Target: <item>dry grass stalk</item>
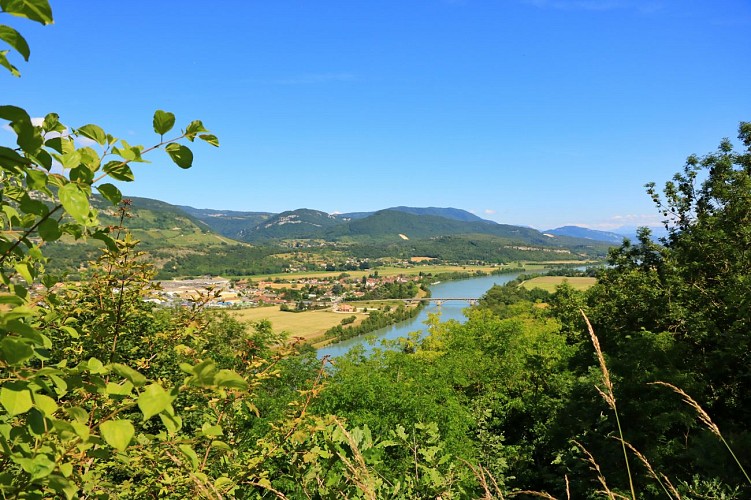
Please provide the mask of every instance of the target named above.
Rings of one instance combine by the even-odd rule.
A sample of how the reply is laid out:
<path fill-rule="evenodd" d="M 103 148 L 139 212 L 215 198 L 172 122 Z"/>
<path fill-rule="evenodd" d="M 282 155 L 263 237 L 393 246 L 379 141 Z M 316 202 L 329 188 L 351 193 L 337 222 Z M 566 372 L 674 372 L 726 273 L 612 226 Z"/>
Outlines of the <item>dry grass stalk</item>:
<path fill-rule="evenodd" d="M 623 441 L 623 442 L 642 463 L 645 467 L 650 475 L 658 482 L 668 496 L 668 497 L 680 500 L 681 496 L 666 476 L 663 474 L 658 475 L 654 470 L 647 458 L 632 445 L 630 443 Z M 665 483 L 662 482 L 664 478 Z"/>
<path fill-rule="evenodd" d="M 599 387 L 595 386 L 597 390 L 614 413 L 619 434 L 622 444 L 622 449 L 628 477 L 632 500 L 636 500 L 634 484 L 627 453 L 621 424 L 617 409 L 613 386 L 610 376 L 599 341 L 588 318 L 582 309 L 579 310 L 585 320 L 591 340 L 595 349 L 602 375 L 602 382 L 607 392 L 602 391 Z"/>
<path fill-rule="evenodd" d="M 499 499 L 503 500 L 504 497 L 497 483 L 491 474 L 486 469 L 479 465 L 479 470 L 466 460 L 458 458 L 470 468 L 473 474 L 479 481 L 483 489 L 485 494 L 480 500 L 494 500 L 495 498 L 491 492 L 486 479 L 486 474 L 492 481 Z"/>
<path fill-rule="evenodd" d="M 366 499 L 377 500 L 377 496 L 374 488 L 375 482 L 372 477 L 356 442 L 352 436 L 338 419 L 334 419 L 336 424 L 345 436 L 356 461 L 356 464 L 354 464 L 342 454 L 338 453 L 339 457 L 349 470 L 351 474 L 351 479 L 364 495 Z"/>
<path fill-rule="evenodd" d="M 730 446 L 722 435 L 718 427 L 711 419 L 709 415 L 697 402 L 681 389 L 669 383 L 661 381 L 657 381 L 650 384 L 653 385 L 661 385 L 669 388 L 682 397 L 684 402 L 695 409 L 700 420 L 713 434 L 719 438 L 731 455 L 740 469 L 749 484 L 751 485 L 751 479 L 743 466 Z"/>
<path fill-rule="evenodd" d="M 669 388 L 682 397 L 684 402 L 695 409 L 700 420 L 710 431 L 718 437 L 723 438 L 718 427 L 711 419 L 709 415 L 697 402 L 681 389 L 676 386 L 666 382 L 657 381 L 650 384 L 651 385 L 661 385 Z"/>
<path fill-rule="evenodd" d="M 494 476 L 487 471 L 487 469 L 484 469 L 487 473 L 491 480 L 494 486 L 496 492 L 498 496 L 501 500 L 504 498 L 501 490 Z"/>
<path fill-rule="evenodd" d="M 608 405 L 615 411 L 615 399 L 613 387 L 610 376 L 599 341 L 588 318 L 584 312 L 581 309 L 580 311 L 585 320 L 591 340 L 595 349 L 599 364 L 601 369 L 603 384 L 607 392 L 602 391 L 599 387 L 595 387 Z"/>
<path fill-rule="evenodd" d="M 544 498 L 548 500 L 558 500 L 546 492 L 540 492 L 534 491 L 524 490 L 522 491 L 516 491 L 509 494 L 509 496 L 523 495 L 521 494 Z"/>
<path fill-rule="evenodd" d="M 564 475 L 566 487 L 566 496 L 567 500 L 570 500 L 571 496 L 570 495 L 570 487 L 569 480 L 567 476 L 568 475 Z"/>
<path fill-rule="evenodd" d="M 599 481 L 604 491 L 608 496 L 611 500 L 615 500 L 615 494 L 610 490 L 598 464 L 594 458 L 588 450 L 579 442 L 574 440 L 573 442 L 584 452 L 587 457 L 587 460 L 590 464 L 592 470 L 596 472 Z"/>

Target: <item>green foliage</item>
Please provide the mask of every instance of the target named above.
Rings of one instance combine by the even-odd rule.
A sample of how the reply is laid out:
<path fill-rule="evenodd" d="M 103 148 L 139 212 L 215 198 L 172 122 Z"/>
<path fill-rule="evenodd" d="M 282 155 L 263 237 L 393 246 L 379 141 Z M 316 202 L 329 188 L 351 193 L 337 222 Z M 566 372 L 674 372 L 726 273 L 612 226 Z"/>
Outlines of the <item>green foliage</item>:
<path fill-rule="evenodd" d="M 402 303 L 398 307 L 385 311 L 370 311 L 365 319 L 360 324 L 348 326 L 353 321 L 342 322 L 341 325 L 337 325 L 327 330 L 324 335 L 328 338 L 333 338 L 340 341 L 366 334 L 417 316 L 423 306 L 419 305 L 415 307 L 406 307 Z"/>
<path fill-rule="evenodd" d="M 223 314 L 209 315 L 203 309 L 210 296 L 198 297 L 191 308 L 156 309 L 144 300 L 154 291 L 154 273 L 135 236 L 124 229 L 131 204 L 109 180 L 132 182 L 135 165 L 160 148 L 182 169 L 192 166 L 193 156 L 185 141 L 219 142 L 196 120 L 170 140 L 176 117 L 160 109 L 151 120 L 158 142 L 151 147 L 130 144 L 93 124 L 70 129 L 52 112 L 38 126 L 24 109 L 4 104 L 0 118 L 15 133 L 15 145 L 0 147 L 0 494 L 5 498 L 85 497 L 402 498 L 469 498 L 531 494 L 589 498 L 610 483 L 613 495 L 623 493 L 632 475 L 624 473 L 621 438 L 643 453 L 633 475 L 635 490 L 646 498 L 662 493 L 689 498 L 747 498 L 751 487 L 742 469 L 751 461 L 749 371 L 751 299 L 751 124 L 741 123 L 739 136 L 746 149 L 737 153 L 726 140 L 714 154 L 691 158 L 659 196 L 652 184 L 648 189 L 666 220 L 669 236 L 658 245 L 644 229 L 635 243 L 627 242 L 610 253 L 610 266 L 599 273 L 598 284 L 582 295 L 564 284 L 552 295 L 519 287 L 517 283 L 491 289 L 463 324 L 428 319 L 428 335 L 412 334 L 366 356 L 362 348 L 336 360 L 332 372 L 307 348 L 290 345 L 265 322 L 245 326 Z M 49 271 L 59 241 L 99 240 L 100 246 L 77 282 L 60 282 Z M 393 243 L 402 252 L 458 252 L 466 244 L 483 254 L 498 241 L 495 235 Z M 2 11 L 42 23 L 52 22 L 51 11 L 45 0 L 0 0 Z M 415 312 L 402 306 L 387 312 L 372 312 L 360 328 L 375 328 Z M 26 60 L 30 48 L 18 32 L 2 25 L 0 40 Z M 595 356 L 584 332 L 580 313 L 585 310 L 600 338 Z M 696 400 L 674 387 L 688 405 L 666 396 L 655 380 L 685 388 Z M 278 264 L 271 253 L 248 249 L 264 265 Z M 413 286 L 384 289 L 389 297 L 415 293 Z M 393 214 L 352 227 L 386 226 Z M 622 430 L 607 410 L 617 399 Z M 0 50 L 0 64 L 17 74 L 4 52 Z M 607 395 L 593 388 L 608 377 Z M 94 147 L 76 145 L 80 136 L 94 141 Z M 596 460 L 601 484 L 589 473 Z M 120 209 L 107 215 L 103 207 L 119 203 Z M 337 326 L 336 336 L 358 330 Z M 167 224 L 151 211 L 152 224 Z M 171 270 L 186 256 L 176 255 Z"/>

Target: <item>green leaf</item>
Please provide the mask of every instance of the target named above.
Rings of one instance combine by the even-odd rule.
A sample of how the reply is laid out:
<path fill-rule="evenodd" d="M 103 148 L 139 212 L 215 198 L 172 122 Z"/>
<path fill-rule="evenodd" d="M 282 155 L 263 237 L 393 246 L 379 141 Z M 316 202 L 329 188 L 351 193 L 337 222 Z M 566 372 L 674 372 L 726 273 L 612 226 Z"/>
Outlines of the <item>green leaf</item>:
<path fill-rule="evenodd" d="M 63 132 L 67 128 L 59 122 L 59 115 L 56 113 L 48 113 L 45 117 L 43 123 L 43 129 L 48 132 Z"/>
<path fill-rule="evenodd" d="M 49 210 L 47 206 L 42 202 L 38 200 L 33 199 L 29 196 L 24 196 L 21 201 L 19 207 L 22 211 L 28 214 L 30 213 L 36 215 L 40 216 L 44 216 L 48 214 Z"/>
<path fill-rule="evenodd" d="M 202 132 L 207 132 L 209 131 L 205 128 L 200 120 L 195 120 L 190 123 L 187 127 L 185 132 L 185 136 L 192 142 L 196 136 L 198 134 Z"/>
<path fill-rule="evenodd" d="M 36 140 L 39 148 L 33 154 L 29 152 L 29 157 L 45 170 L 50 171 L 52 167 L 53 163 L 53 159 L 51 155 L 45 150 L 40 148 L 42 147 L 44 141 L 43 138 L 38 132 Z"/>
<path fill-rule="evenodd" d="M 144 388 L 144 390 L 140 395 L 137 402 L 139 408 L 143 414 L 144 420 L 147 420 L 153 416 L 162 412 L 170 406 L 172 398 L 170 396 L 161 385 L 154 383 Z"/>
<path fill-rule="evenodd" d="M 93 148 L 89 147 L 83 147 L 78 149 L 82 163 L 93 172 L 97 171 L 100 167 L 101 159 L 98 153 Z"/>
<path fill-rule="evenodd" d="M 219 425 L 212 425 L 206 422 L 201 429 L 201 433 L 205 436 L 210 437 L 214 437 L 221 436 L 223 433 L 222 427 Z"/>
<path fill-rule="evenodd" d="M 106 134 L 102 128 L 96 125 L 92 124 L 88 124 L 76 130 L 77 134 L 81 135 L 94 141 L 101 145 L 103 145 L 107 142 L 107 138 Z"/>
<path fill-rule="evenodd" d="M 109 176 L 116 180 L 130 182 L 134 180 L 134 175 L 130 167 L 125 162 L 117 161 L 111 161 L 106 164 L 103 169 Z"/>
<path fill-rule="evenodd" d="M 75 419 L 76 422 L 83 424 L 89 422 L 89 413 L 81 407 L 76 406 L 67 408 L 65 410 L 71 418 Z"/>
<path fill-rule="evenodd" d="M 27 185 L 33 189 L 40 189 L 45 188 L 47 184 L 48 174 L 42 171 L 38 170 L 28 170 L 26 174 Z"/>
<path fill-rule="evenodd" d="M 61 187 L 58 192 L 59 199 L 66 211 L 78 222 L 83 223 L 86 221 L 90 209 L 88 197 L 85 192 L 75 183 L 70 183 Z"/>
<path fill-rule="evenodd" d="M 51 417 L 59 408 L 55 400 L 52 398 L 43 394 L 39 394 L 35 393 L 33 397 L 35 403 L 35 407 L 45 415 Z"/>
<path fill-rule="evenodd" d="M 17 31 L 10 27 L 5 25 L 0 25 L 0 39 L 6 42 L 23 56 L 24 60 L 28 61 L 30 54 L 30 50 L 27 42 Z"/>
<path fill-rule="evenodd" d="M 45 241 L 55 241 L 59 239 L 62 235 L 62 231 L 60 230 L 58 222 L 54 219 L 48 218 L 43 221 L 38 227 L 38 232 L 40 237 Z"/>
<path fill-rule="evenodd" d="M 170 131 L 173 127 L 175 122 L 175 114 L 161 110 L 157 110 L 154 114 L 153 121 L 153 125 L 154 131 L 158 134 L 163 135 Z"/>
<path fill-rule="evenodd" d="M 114 205 L 117 205 L 122 199 L 122 195 L 119 189 L 110 183 L 106 183 L 100 185 L 96 187 L 100 194 Z"/>
<path fill-rule="evenodd" d="M 23 17 L 36 22 L 46 25 L 51 24 L 53 20 L 51 8 L 47 0 L 0 0 L 0 6 L 5 12 L 16 16 Z"/>
<path fill-rule="evenodd" d="M 7 169 L 9 168 L 16 167 L 24 166 L 28 165 L 30 161 L 17 153 L 17 152 L 11 149 L 6 147 L 0 146 L 0 166 Z"/>
<path fill-rule="evenodd" d="M 109 250 L 113 252 L 117 252 L 118 250 L 117 244 L 113 238 L 106 233 L 101 230 L 97 230 L 94 234 L 91 235 L 92 238 L 99 240 L 105 243 Z"/>
<path fill-rule="evenodd" d="M 129 366 L 117 363 L 114 363 L 110 365 L 113 371 L 119 375 L 127 379 L 137 387 L 143 386 L 147 381 L 146 377 L 141 374 L 137 371 L 129 367 Z"/>
<path fill-rule="evenodd" d="M 89 184 L 93 181 L 94 177 L 94 172 L 85 165 L 81 164 L 76 167 L 70 170 L 69 177 L 72 182 L 87 184 Z"/>
<path fill-rule="evenodd" d="M 61 154 L 63 153 L 63 137 L 52 137 L 54 138 L 47 139 L 44 144 L 46 146 Z"/>
<path fill-rule="evenodd" d="M 223 369 L 218 371 L 214 378 L 214 383 L 221 387 L 224 387 L 238 389 L 248 389 L 248 383 L 238 374 L 231 370 Z"/>
<path fill-rule="evenodd" d="M 174 162 L 181 168 L 186 169 L 192 167 L 193 156 L 192 151 L 187 147 L 180 144 L 172 143 L 167 145 L 165 149 Z"/>
<path fill-rule="evenodd" d="M 90 427 L 84 423 L 79 422 L 75 421 L 70 423 L 72 428 L 74 429 L 75 434 L 81 438 L 84 442 L 88 442 L 91 432 Z"/>
<path fill-rule="evenodd" d="M 224 451 L 231 451 L 232 448 L 226 443 L 222 441 L 217 440 L 213 440 L 210 445 L 213 449 L 214 448 Z"/>
<path fill-rule="evenodd" d="M 193 469 L 196 469 L 198 467 L 199 461 L 198 457 L 196 453 L 188 444 L 183 444 L 178 446 L 180 450 L 190 461 Z"/>
<path fill-rule="evenodd" d="M 13 416 L 25 413 L 32 408 L 33 404 L 30 391 L 28 389 L 14 390 L 3 386 L 0 390 L 0 402 L 10 416 Z"/>
<path fill-rule="evenodd" d="M 16 271 L 20 274 L 27 283 L 32 284 L 33 282 L 32 270 L 27 262 L 18 262 L 14 267 Z"/>
<path fill-rule="evenodd" d="M 51 474 L 55 468 L 55 463 L 46 456 L 41 454 L 31 458 L 16 458 L 14 461 L 23 468 L 26 472 L 30 474 L 32 480 L 41 479 Z"/>
<path fill-rule="evenodd" d="M 64 151 L 62 155 L 57 158 L 65 169 L 71 169 L 76 167 L 80 164 L 81 160 L 81 154 L 78 150 L 74 149 L 72 150 Z"/>
<path fill-rule="evenodd" d="M 90 372 L 94 374 L 98 374 L 105 373 L 106 371 L 102 362 L 98 359 L 94 357 L 90 357 L 87 362 L 87 367 Z"/>
<path fill-rule="evenodd" d="M 8 105 L 0 105 L 0 118 L 4 119 L 10 122 L 26 121 L 30 123 L 31 119 L 28 113 L 22 108 L 16 106 Z"/>
<path fill-rule="evenodd" d="M 73 464 L 69 463 L 61 463 L 59 467 L 60 472 L 62 473 L 64 477 L 69 477 L 72 475 L 73 471 Z"/>
<path fill-rule="evenodd" d="M 20 77 L 20 73 L 17 68 L 10 63 L 5 55 L 10 51 L 5 50 L 0 52 L 0 65 L 8 69 L 13 76 Z"/>
<path fill-rule="evenodd" d="M 17 144 L 27 153 L 35 155 L 44 142 L 44 140 L 39 129 L 32 124 L 31 119 L 27 112 L 23 109 L 15 106 L 8 105 L 0 106 L 0 118 L 11 121 L 10 125 L 17 135 Z"/>
<path fill-rule="evenodd" d="M 211 134 L 202 134 L 198 137 L 213 146 L 218 147 L 219 147 L 219 143 L 218 139 L 215 135 Z"/>
<path fill-rule="evenodd" d="M 105 394 L 112 396 L 127 396 L 131 394 L 133 389 L 133 384 L 126 380 L 122 384 L 118 384 L 111 382 L 107 382 L 105 389 Z"/>
<path fill-rule="evenodd" d="M 30 358 L 33 356 L 33 348 L 23 341 L 9 337 L 5 337 L 0 343 L 0 359 L 2 359 L 9 365 L 17 365 Z"/>
<path fill-rule="evenodd" d="M 134 427 L 130 421 L 126 420 L 112 420 L 101 423 L 100 427 L 100 431 L 103 439 L 112 447 L 120 451 L 124 451 L 127 447 L 135 433 Z"/>
<path fill-rule="evenodd" d="M 180 416 L 176 416 L 170 415 L 166 412 L 161 412 L 163 413 L 159 413 L 159 417 L 170 435 L 175 434 L 182 426 L 182 420 Z"/>

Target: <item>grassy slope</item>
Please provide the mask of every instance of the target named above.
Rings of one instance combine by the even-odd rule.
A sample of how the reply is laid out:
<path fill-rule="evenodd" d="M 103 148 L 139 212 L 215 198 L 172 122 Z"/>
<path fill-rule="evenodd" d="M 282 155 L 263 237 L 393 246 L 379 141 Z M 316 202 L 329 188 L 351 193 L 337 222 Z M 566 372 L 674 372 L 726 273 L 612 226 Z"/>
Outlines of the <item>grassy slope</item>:
<path fill-rule="evenodd" d="M 591 277 L 571 277 L 549 276 L 540 276 L 526 281 L 521 284 L 528 289 L 539 288 L 550 292 L 554 292 L 556 287 L 566 281 L 573 289 L 585 291 L 596 283 L 596 279 Z"/>

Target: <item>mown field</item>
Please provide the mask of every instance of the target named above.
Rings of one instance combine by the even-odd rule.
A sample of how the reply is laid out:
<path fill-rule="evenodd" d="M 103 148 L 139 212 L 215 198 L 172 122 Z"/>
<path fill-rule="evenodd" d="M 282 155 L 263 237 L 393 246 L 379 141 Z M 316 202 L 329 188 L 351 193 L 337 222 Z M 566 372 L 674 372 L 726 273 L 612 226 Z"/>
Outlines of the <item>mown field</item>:
<path fill-rule="evenodd" d="M 577 290 L 583 291 L 588 289 L 596 283 L 596 279 L 591 277 L 572 277 L 550 276 L 541 276 L 526 281 L 521 284 L 528 289 L 539 288 L 550 292 L 554 292 L 556 287 L 565 281 L 572 287 Z"/>
<path fill-rule="evenodd" d="M 325 331 L 334 326 L 341 324 L 342 320 L 352 315 L 354 313 L 345 313 L 333 312 L 329 309 L 299 312 L 300 313 L 281 311 L 277 305 L 272 307 L 263 307 L 235 310 L 230 310 L 229 313 L 238 320 L 255 322 L 266 319 L 271 322 L 274 331 L 285 331 L 292 337 L 302 337 L 306 343 L 323 335 Z M 358 324 L 367 316 L 359 312 L 354 325 Z"/>

